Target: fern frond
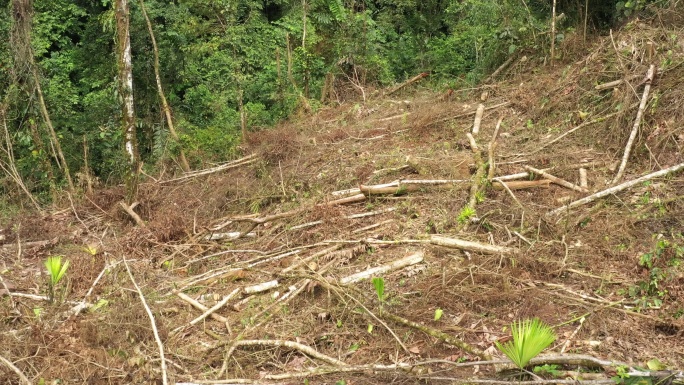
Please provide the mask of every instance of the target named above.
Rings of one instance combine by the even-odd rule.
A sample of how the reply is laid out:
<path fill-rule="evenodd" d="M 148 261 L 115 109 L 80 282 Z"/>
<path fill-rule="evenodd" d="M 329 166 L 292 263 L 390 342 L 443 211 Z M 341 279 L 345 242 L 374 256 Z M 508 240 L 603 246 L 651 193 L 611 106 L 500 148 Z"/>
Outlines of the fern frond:
<path fill-rule="evenodd" d="M 328 7 L 333 15 L 335 20 L 339 22 L 343 21 L 346 17 L 346 14 L 344 6 L 342 3 L 342 0 L 329 0 L 328 3 Z"/>

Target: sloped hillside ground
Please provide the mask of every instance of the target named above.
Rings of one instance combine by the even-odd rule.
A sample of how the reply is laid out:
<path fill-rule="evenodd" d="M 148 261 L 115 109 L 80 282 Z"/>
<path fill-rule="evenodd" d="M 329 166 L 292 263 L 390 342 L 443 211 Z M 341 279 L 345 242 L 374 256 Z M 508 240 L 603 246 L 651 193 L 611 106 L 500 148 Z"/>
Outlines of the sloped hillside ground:
<path fill-rule="evenodd" d="M 567 39 L 554 66 L 531 58 L 517 58 L 495 81 L 473 89 L 434 94 L 413 83 L 394 94 L 322 109 L 311 117 L 250 134 L 242 150 L 246 157 L 200 175 L 146 177 L 135 210 L 146 225 L 137 225 L 119 206 L 124 190 L 114 187 L 71 200 L 49 214 L 19 216 L 4 229 L 0 353 L 33 384 L 161 384 L 165 373 L 170 383 L 351 384 L 475 383 L 488 381 L 552 383 L 614 383 L 638 368 L 681 370 L 684 365 L 684 179 L 681 171 L 646 180 L 580 205 L 554 210 L 608 188 L 684 162 L 684 15 L 669 13 L 648 21 L 634 21 L 611 35 L 583 44 L 580 37 Z M 536 364 L 557 365 L 534 375 L 507 370 L 494 343 L 510 340 L 510 323 L 537 317 L 553 327 L 558 337 Z M 62 255 L 71 263 L 53 304 L 44 300 L 47 279 L 42 262 L 50 255 Z M 535 172 L 505 181 L 511 192 L 487 176 L 493 162 L 495 177 L 524 173 L 532 167 L 579 186 L 581 167 L 588 173 L 586 193 L 564 187 Z M 651 87 L 623 178 L 614 182 L 647 85 Z M 486 107 L 474 148 L 468 137 L 480 102 Z M 22 380 L 8 365 L 0 365 L 1 384 L 20 384 Z M 667 372 L 647 383 L 682 381 L 681 373 Z M 385 293 L 380 297 L 371 278 L 382 278 Z M 454 238 L 476 244 L 443 246 Z M 644 80 L 651 64 L 657 69 L 652 81 Z M 475 211 L 464 210 L 476 190 Z M 82 300 L 91 305 L 87 311 L 73 311 Z M 361 280 L 354 275 L 382 266 Z M 539 181 L 522 190 L 520 181 Z M 620 79 L 608 88 L 595 87 Z M 500 119 L 499 136 L 492 137 Z"/>

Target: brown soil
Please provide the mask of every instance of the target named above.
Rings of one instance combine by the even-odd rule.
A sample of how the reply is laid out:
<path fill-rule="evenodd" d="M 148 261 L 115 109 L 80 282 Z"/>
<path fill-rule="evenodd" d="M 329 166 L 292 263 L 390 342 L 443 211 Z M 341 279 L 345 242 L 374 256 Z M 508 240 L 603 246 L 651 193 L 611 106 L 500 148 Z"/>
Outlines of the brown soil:
<path fill-rule="evenodd" d="M 634 21 L 615 34 L 583 44 L 580 38 L 569 38 L 554 68 L 532 58 L 516 60 L 500 82 L 438 95 L 413 85 L 390 97 L 324 108 L 312 116 L 248 136 L 243 154 L 258 154 L 253 162 L 224 171 L 171 183 L 144 182 L 136 211 L 147 224 L 139 228 L 118 206 L 124 195 L 121 188 L 103 189 L 45 215 L 21 215 L 6 223 L 2 248 L 0 352 L 34 383 L 95 384 L 161 384 L 160 353 L 149 316 L 128 274 L 127 263 L 151 311 L 164 350 L 169 379 L 176 382 L 378 384 L 439 383 L 469 379 L 503 379 L 494 365 L 455 366 L 482 359 L 477 354 L 503 358 L 493 343 L 509 338 L 511 322 L 536 317 L 553 326 L 558 339 L 544 354 L 577 353 L 642 367 L 655 358 L 671 369 L 682 369 L 684 358 L 684 179 L 681 172 L 655 179 L 552 217 L 547 212 L 587 195 L 557 185 L 512 191 L 520 205 L 506 192 L 484 183 L 474 215 L 469 220 L 460 215 L 469 198 L 470 180 L 477 168 L 467 135 L 483 90 L 489 94 L 485 106 L 506 105 L 486 111 L 476 141 L 485 163 L 496 121 L 503 119 L 495 152 L 496 176 L 521 173 L 527 164 L 579 185 L 578 164 L 587 168 L 591 193 L 609 188 L 635 119 L 650 62 L 659 67 L 623 182 L 684 162 L 684 33 L 676 22 L 682 15 L 668 14 L 649 22 Z M 426 186 L 404 194 L 367 196 L 362 202 L 334 205 L 334 192 L 401 179 L 466 179 L 465 188 Z M 381 274 L 387 297 L 380 303 L 370 280 L 340 286 L 340 278 L 420 252 L 425 256 L 421 263 Z M 216 313 L 229 322 L 208 318 L 191 326 L 189 322 L 202 314 L 174 293 L 180 291 L 210 307 L 230 292 L 277 279 L 278 287 L 254 295 L 240 292 Z M 45 257 L 62 254 L 71 264 L 54 303 L 20 296 L 7 297 L 7 292 L 46 295 Z M 426 243 L 432 234 L 513 248 L 511 253 L 484 254 Z M 429 363 L 409 369 L 342 369 L 293 345 L 273 344 L 273 340 L 298 343 L 349 365 Z M 467 343 L 471 350 L 392 319 L 388 312 Z M 582 128 L 552 144 L 547 144 L 575 126 L 617 112 L 609 118 Z M 1 384 L 20 384 L 18 375 L 0 364 Z M 83 299 L 98 306 L 76 315 L 70 309 Z M 619 79 L 630 81 L 598 92 L 595 85 Z M 209 240 L 212 235 L 233 232 L 238 239 Z M 293 269 L 286 269 L 317 253 L 317 257 Z M 655 44 L 655 56 L 648 57 L 647 43 Z"/>

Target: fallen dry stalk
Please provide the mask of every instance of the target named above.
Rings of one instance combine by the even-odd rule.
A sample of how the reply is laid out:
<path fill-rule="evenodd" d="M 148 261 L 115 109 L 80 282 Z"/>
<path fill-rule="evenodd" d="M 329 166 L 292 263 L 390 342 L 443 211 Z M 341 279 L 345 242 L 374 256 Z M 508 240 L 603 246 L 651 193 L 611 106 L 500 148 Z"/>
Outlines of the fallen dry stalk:
<path fill-rule="evenodd" d="M 256 154 L 251 154 L 244 157 L 221 165 L 214 167 L 202 170 L 198 170 L 185 173 L 181 176 L 170 180 L 162 181 L 161 184 L 166 184 L 185 180 L 205 175 L 207 175 L 234 168 L 238 167 L 252 163 L 256 161 Z"/>
<path fill-rule="evenodd" d="M 477 135 L 479 132 L 485 108 L 484 104 L 480 103 L 477 108 L 476 111 L 474 119 L 472 131 L 472 135 Z"/>
<path fill-rule="evenodd" d="M 517 198 L 508 185 L 509 181 L 508 183 L 497 179 L 498 178 L 494 178 L 493 180 L 492 178 L 492 182 L 497 182 L 511 197 L 522 210 L 525 211 L 525 208 Z"/>
<path fill-rule="evenodd" d="M 238 288 L 226 296 L 219 302 L 211 308 L 206 311 L 201 315 L 191 321 L 189 325 L 194 325 L 200 322 L 224 306 L 230 300 L 240 292 L 240 289 Z"/>
<path fill-rule="evenodd" d="M 408 326 L 421 331 L 431 336 L 439 339 L 446 343 L 457 347 L 464 351 L 477 356 L 486 360 L 492 359 L 489 355 L 481 350 L 470 345 L 465 342 L 443 332 L 409 320 L 385 311 L 381 311 L 379 315 L 383 318 Z"/>
<path fill-rule="evenodd" d="M 638 131 L 649 94 L 652 82 L 655 75 L 655 65 L 651 64 L 644 80 L 645 86 L 635 121 L 625 148 L 622 160 L 619 168 L 617 174 L 613 180 L 612 184 L 618 183 L 623 176 L 633 145 L 635 139 Z"/>
<path fill-rule="evenodd" d="M 645 181 L 664 176 L 670 173 L 674 173 L 684 169 L 684 163 L 680 163 L 680 164 L 652 173 L 607 189 L 570 203 L 567 205 L 560 207 L 549 212 L 545 215 L 548 217 L 556 215 L 564 211 L 568 211 L 573 208 L 589 203 L 606 196 L 611 195 L 639 184 Z"/>
<path fill-rule="evenodd" d="M 255 218 L 251 216 L 244 216 L 231 218 L 229 221 L 221 225 L 220 224 L 220 229 L 233 222 L 248 222 L 250 225 L 247 230 L 243 231 L 238 234 L 231 237 L 231 240 L 239 239 L 251 233 L 257 226 L 277 220 L 287 218 L 306 212 L 308 208 L 300 208 L 294 210 L 263 217 Z M 350 203 L 354 203 L 364 201 L 367 197 L 363 194 L 358 194 L 351 196 L 315 205 L 314 207 L 328 207 Z"/>
<path fill-rule="evenodd" d="M 340 285 L 346 285 L 360 281 L 374 276 L 381 275 L 387 272 L 400 269 L 412 265 L 417 264 L 423 261 L 424 253 L 422 252 L 418 252 L 390 263 L 369 269 L 340 279 Z"/>
<path fill-rule="evenodd" d="M 524 166 L 525 169 L 538 175 L 542 176 L 547 179 L 554 183 L 567 188 L 580 192 L 584 193 L 588 192 L 588 190 L 569 182 L 550 174 L 542 170 L 537 169 L 530 166 Z"/>
<path fill-rule="evenodd" d="M 488 179 L 490 182 L 494 179 L 495 171 L 496 167 L 494 154 L 497 146 L 497 141 L 499 133 L 500 128 L 503 120 L 503 118 L 499 118 L 496 125 L 494 132 L 490 141 L 488 145 L 488 163 L 489 167 L 488 172 Z"/>
<path fill-rule="evenodd" d="M 447 117 L 430 122 L 424 126 L 428 127 L 432 125 L 441 123 L 456 119 L 458 118 L 465 117 L 476 114 L 478 110 L 473 110 L 467 112 Z M 498 104 L 487 107 L 485 107 L 484 111 L 495 109 L 502 107 L 508 106 L 511 102 L 503 102 Z"/>
<path fill-rule="evenodd" d="M 423 72 L 404 82 L 403 83 L 396 86 L 387 92 L 386 95 L 388 96 L 411 84 L 416 82 L 424 78 L 429 76 L 429 72 Z"/>
<path fill-rule="evenodd" d="M 554 139 L 542 145 L 533 151 L 528 154 L 534 154 L 555 143 L 561 140 L 566 136 L 571 134 L 580 129 L 594 124 L 602 122 L 610 118 L 618 115 L 622 113 L 622 111 L 618 111 L 600 117 L 589 121 L 586 121 L 580 124 L 560 135 Z M 635 106 L 630 106 L 629 109 L 633 108 Z"/>
<path fill-rule="evenodd" d="M 185 294 L 181 292 L 177 292 L 176 295 L 181 299 L 185 301 L 197 309 L 205 312 L 209 310 L 209 308 L 202 304 Z M 227 324 L 229 321 L 228 319 L 215 313 L 212 313 L 208 315 L 216 320 Z"/>
<path fill-rule="evenodd" d="M 163 385 L 168 385 L 167 367 L 165 358 L 164 353 L 164 347 L 159 335 L 154 316 L 147 303 L 145 298 L 132 273 L 129 266 L 126 261 L 124 256 L 123 261 L 129 276 L 138 294 L 142 304 L 145 309 L 150 321 L 154 337 L 158 347 L 160 357 L 162 377 L 162 381 Z"/>
<path fill-rule="evenodd" d="M 426 189 L 443 188 L 450 188 L 467 189 L 470 183 L 469 180 L 438 180 L 400 180 L 384 184 L 374 185 L 360 185 L 360 191 L 366 195 L 401 195 L 408 192 L 419 191 Z M 551 180 L 537 180 L 535 181 L 510 181 L 506 183 L 508 188 L 512 190 L 535 188 L 548 188 Z M 492 183 L 492 187 L 497 190 L 504 190 L 505 188 L 501 183 L 498 178 L 494 178 L 494 182 Z M 529 174 L 525 173 L 525 176 Z"/>
<path fill-rule="evenodd" d="M 472 133 L 465 133 L 470 143 L 471 148 L 476 167 L 477 168 L 475 174 L 471 179 L 470 193 L 469 200 L 466 206 L 470 208 L 474 211 L 478 200 L 478 196 L 482 190 L 482 181 L 486 171 L 486 166 L 482 159 L 479 148 Z M 465 221 L 462 226 L 462 230 L 466 229 L 470 221 Z"/>
<path fill-rule="evenodd" d="M 324 256 L 335 251 L 339 249 L 344 245 L 341 244 L 337 244 L 319 251 L 307 257 L 303 258 L 297 258 L 296 262 L 293 263 L 289 266 L 285 268 L 281 271 L 281 274 L 285 274 L 290 272 L 308 263 L 314 259 L 320 257 Z"/>
<path fill-rule="evenodd" d="M 488 245 L 482 243 L 469 241 L 437 235 L 432 235 L 428 241 L 432 244 L 452 248 L 456 248 L 475 252 L 479 252 L 489 254 L 509 254 L 515 252 L 515 249 L 501 246 Z"/>
<path fill-rule="evenodd" d="M 120 207 L 134 220 L 139 227 L 146 227 L 146 224 L 134 210 L 133 208 L 137 205 L 137 202 L 129 206 L 125 202 L 121 201 L 122 202 L 119 202 Z"/>
<path fill-rule="evenodd" d="M 295 342 L 283 340 L 240 340 L 235 343 L 235 346 L 268 346 L 285 347 L 297 350 L 304 354 L 336 366 L 342 367 L 347 365 L 346 363 L 319 352 L 309 346 Z"/>
<path fill-rule="evenodd" d="M 26 385 L 31 385 L 31 383 L 25 375 L 10 361 L 4 357 L 0 355 L 0 363 L 4 364 L 6 366 L 16 374 L 19 378 L 22 383 Z"/>
<path fill-rule="evenodd" d="M 552 364 L 574 366 L 579 366 L 587 368 L 602 368 L 606 373 L 594 373 L 598 375 L 603 375 L 606 379 L 579 380 L 575 379 L 562 380 L 558 379 L 527 381 L 514 381 L 479 379 L 438 377 L 430 375 L 419 376 L 426 380 L 449 380 L 455 383 L 474 383 L 504 385 L 515 385 L 519 383 L 529 385 L 561 384 L 566 385 L 590 385 L 615 384 L 614 380 L 608 378 L 615 368 L 621 366 L 627 367 L 629 376 L 633 378 L 651 378 L 654 383 L 672 378 L 673 383 L 681 383 L 683 376 L 682 371 L 642 371 L 636 370 L 621 362 L 601 360 L 592 356 L 584 355 L 569 354 L 565 355 L 553 355 L 536 357 L 529 361 L 531 365 L 539 365 Z M 243 379 L 213 380 L 199 380 L 194 383 L 179 383 L 176 385 L 216 384 L 226 385 L 235 384 L 265 384 L 262 380 L 282 380 L 311 377 L 344 373 L 385 372 L 422 373 L 415 368 L 438 365 L 443 369 L 444 367 L 459 368 L 477 366 L 489 366 L 494 365 L 501 369 L 514 368 L 510 360 L 496 360 L 476 361 L 459 363 L 447 360 L 437 359 L 407 363 L 403 362 L 392 364 L 371 364 L 335 366 L 324 366 L 302 371 L 273 374 L 264 374 L 259 380 Z"/>

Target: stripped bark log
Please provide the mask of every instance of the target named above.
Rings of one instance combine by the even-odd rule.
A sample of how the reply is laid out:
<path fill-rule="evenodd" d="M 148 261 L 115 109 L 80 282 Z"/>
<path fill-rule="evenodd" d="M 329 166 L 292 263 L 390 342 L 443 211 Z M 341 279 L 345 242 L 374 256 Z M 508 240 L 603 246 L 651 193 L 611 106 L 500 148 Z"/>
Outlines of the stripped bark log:
<path fill-rule="evenodd" d="M 418 252 L 416 253 L 390 263 L 363 271 L 340 279 L 340 285 L 346 285 L 366 279 L 376 275 L 380 275 L 390 271 L 396 270 L 419 263 L 423 261 L 424 253 L 422 252 Z"/>
<path fill-rule="evenodd" d="M 622 179 L 633 145 L 635 139 L 638 131 L 649 94 L 652 82 L 655 75 L 655 65 L 651 65 L 644 80 L 645 86 L 635 121 L 624 151 L 623 157 L 616 176 L 613 180 L 612 184 L 618 183 Z"/>
<path fill-rule="evenodd" d="M 579 171 L 580 183 L 580 187 L 585 188 L 583 189 L 588 189 L 588 183 L 587 170 L 584 168 L 580 168 Z"/>
<path fill-rule="evenodd" d="M 525 169 L 538 175 L 542 176 L 547 179 L 554 183 L 573 190 L 584 193 L 588 192 L 588 190 L 569 182 L 550 174 L 544 171 L 534 168 L 530 166 L 524 166 Z"/>
<path fill-rule="evenodd" d="M 201 315 L 190 321 L 189 325 L 194 325 L 200 322 L 224 306 L 230 300 L 237 295 L 240 291 L 240 289 L 234 289 L 231 293 L 226 296 L 214 306 L 206 311 Z"/>
<path fill-rule="evenodd" d="M 251 154 L 244 157 L 221 165 L 207 169 L 193 171 L 186 173 L 179 177 L 163 181 L 159 183 L 166 184 L 185 180 L 205 175 L 207 175 L 234 168 L 252 163 L 256 160 L 256 154 Z"/>
<path fill-rule="evenodd" d="M 179 298 L 185 301 L 197 309 L 205 312 L 209 310 L 208 307 L 195 300 L 189 296 L 179 291 L 176 294 Z M 215 313 L 212 313 L 208 315 L 217 321 L 222 322 L 227 324 L 229 321 L 228 319 Z"/>
<path fill-rule="evenodd" d="M 418 75 L 417 75 L 401 84 L 396 86 L 387 92 L 386 95 L 390 95 L 409 85 L 429 76 L 429 72 L 424 72 Z"/>
<path fill-rule="evenodd" d="M 473 110 L 467 112 L 443 118 L 427 123 L 424 127 L 428 127 L 432 125 L 442 123 L 459 118 L 473 115 L 477 113 L 477 110 Z M 507 106 L 511 103 L 509 102 L 503 102 L 498 104 L 487 107 L 483 110 L 488 111 L 494 109 L 502 107 Z"/>
<path fill-rule="evenodd" d="M 452 248 L 456 248 L 469 251 L 478 252 L 489 254 L 509 254 L 515 252 L 515 249 L 501 246 L 490 245 L 469 241 L 437 235 L 432 235 L 428 241 L 432 244 Z"/>
<path fill-rule="evenodd" d="M 472 133 L 474 135 L 478 135 L 479 131 L 485 108 L 484 104 L 480 103 L 477 108 L 475 115 L 473 124 Z"/>
<path fill-rule="evenodd" d="M 478 202 L 478 197 L 481 193 L 483 188 L 482 183 L 486 170 L 485 164 L 482 159 L 478 146 L 473 135 L 467 132 L 466 135 L 469 140 L 473 154 L 474 161 L 477 168 L 475 175 L 472 177 L 471 182 L 469 200 L 466 206 L 470 208 L 475 212 L 475 208 Z M 462 225 L 462 229 L 466 229 L 470 221 L 465 221 Z"/>
<path fill-rule="evenodd" d="M 119 202 L 120 206 L 136 223 L 139 227 L 146 227 L 145 223 L 140 217 L 133 209 L 134 206 L 136 206 L 136 203 L 131 204 L 130 206 L 126 204 L 126 203 L 122 201 L 123 202 Z"/>
<path fill-rule="evenodd" d="M 468 189 L 470 181 L 466 180 L 401 180 L 385 184 L 375 185 L 361 185 L 359 190 L 366 195 L 382 195 L 386 194 L 401 195 L 407 192 L 411 192 L 429 188 L 451 188 Z M 512 190 L 532 188 L 548 188 L 551 180 L 539 180 L 537 181 L 511 181 L 506 183 L 508 187 Z M 504 190 L 504 188 L 496 178 L 492 185 L 493 189 Z M 528 175 L 526 172 L 524 175 Z"/>
<path fill-rule="evenodd" d="M 666 175 L 669 173 L 674 173 L 684 169 L 684 163 L 680 163 L 680 164 L 661 170 L 621 184 L 596 193 L 553 210 L 546 214 L 547 217 L 552 216 L 579 206 L 589 203 L 593 201 L 629 188 L 646 181 Z"/>
<path fill-rule="evenodd" d="M 489 166 L 488 175 L 488 180 L 491 182 L 494 178 L 496 166 L 495 163 L 495 158 L 494 156 L 496 148 L 499 131 L 502 123 L 503 118 L 499 118 L 496 125 L 492 138 L 489 143 L 488 148 L 488 162 Z"/>

